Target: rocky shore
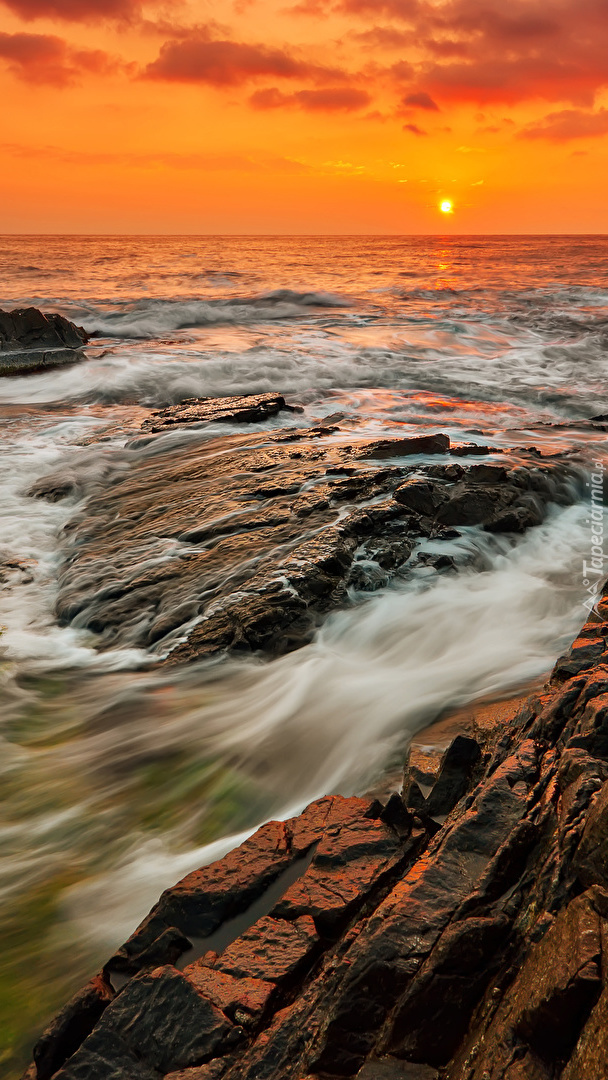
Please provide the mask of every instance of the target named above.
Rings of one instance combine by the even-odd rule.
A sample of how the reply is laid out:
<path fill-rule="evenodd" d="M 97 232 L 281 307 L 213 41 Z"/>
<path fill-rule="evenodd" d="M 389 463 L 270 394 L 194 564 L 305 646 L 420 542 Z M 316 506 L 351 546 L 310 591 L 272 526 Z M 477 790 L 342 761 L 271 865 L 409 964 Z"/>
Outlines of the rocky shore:
<path fill-rule="evenodd" d="M 327 613 L 348 605 L 354 597 L 421 572 L 449 574 L 483 560 L 469 547 L 449 546 L 471 527 L 513 537 L 542 522 L 552 504 L 567 505 L 579 499 L 585 475 L 581 464 L 566 454 L 543 456 L 533 447 L 510 450 L 471 443 L 454 443 L 444 432 L 369 440 L 340 416 L 307 428 L 281 427 L 239 434 L 204 436 L 209 422 L 260 424 L 295 411 L 279 394 L 185 402 L 151 414 L 143 423 L 143 433 L 129 441 L 123 455 L 93 485 L 74 470 L 51 473 L 36 483 L 30 494 L 52 501 L 87 494 L 86 507 L 73 517 L 64 533 L 65 559 L 59 578 L 58 621 L 94 631 L 100 648 L 128 644 L 151 649 L 168 664 L 197 660 L 227 651 L 278 655 L 307 643 Z"/>
<path fill-rule="evenodd" d="M 483 746 L 459 736 L 445 754 L 437 780 L 426 798 L 406 765 L 403 788 L 386 801 L 330 796 L 311 804 L 298 818 L 267 824 L 223 859 L 191 874 L 165 893 L 134 934 L 57 1017 L 36 1045 L 27 1080 L 158 1080 L 309 1080 L 356 1076 L 358 1080 L 599 1080 L 606 1076 L 608 1017 L 608 645 L 608 598 L 603 598 L 540 695 L 531 698 Z"/>
<path fill-rule="evenodd" d="M 88 336 L 82 327 L 77 326 L 59 314 L 45 314 L 34 307 L 9 311 L 0 310 L 0 376 L 15 375 L 75 362 L 83 358 L 83 346 L 88 342 Z"/>
<path fill-rule="evenodd" d="M 286 822 L 267 822 L 238 848 L 169 888 L 134 933 L 54 1020 L 36 1044 L 26 1080 L 338 1080 L 602 1080 L 608 1069 L 608 600 L 603 597 L 544 688 L 477 738 L 458 736 L 448 747 L 429 791 L 415 765 L 405 762 L 402 788 L 385 798 L 327 796 Z M 362 593 L 417 572 L 453 573 L 471 566 L 450 544 L 469 528 L 512 537 L 541 522 L 554 503 L 566 505 L 578 498 L 581 470 L 568 456 L 453 442 L 442 432 L 402 438 L 364 438 L 339 415 L 310 428 L 280 427 L 199 439 L 207 423 L 264 423 L 290 410 L 280 394 L 235 399 L 191 400 L 150 415 L 137 436 L 69 524 L 57 607 L 61 621 L 96 631 L 102 647 L 126 641 L 156 648 L 157 663 L 172 664 L 235 651 L 274 656 L 305 643 L 325 616 Z M 38 482 L 31 496 L 55 500 L 81 494 L 82 475 L 63 471 Z"/>

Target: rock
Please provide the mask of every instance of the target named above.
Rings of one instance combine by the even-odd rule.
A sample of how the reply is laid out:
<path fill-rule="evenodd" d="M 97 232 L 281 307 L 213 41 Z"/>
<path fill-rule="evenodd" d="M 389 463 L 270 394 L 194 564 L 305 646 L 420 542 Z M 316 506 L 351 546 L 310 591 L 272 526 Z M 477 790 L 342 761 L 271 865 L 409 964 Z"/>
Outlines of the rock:
<path fill-rule="evenodd" d="M 585 828 L 574 861 L 578 876 L 583 886 L 587 887 L 598 884 L 608 888 L 608 783 L 604 783 L 592 804 L 586 820 Z"/>
<path fill-rule="evenodd" d="M 194 398 L 185 400 L 181 403 L 153 412 L 150 418 L 143 422 L 142 431 L 158 432 L 178 426 L 213 422 L 236 423 L 258 423 L 276 415 L 283 410 L 295 411 L 287 405 L 282 395 L 268 393 L 256 395 L 201 399 Z"/>
<path fill-rule="evenodd" d="M 379 440 L 361 445 L 355 448 L 352 456 L 356 459 L 382 459 L 422 454 L 443 454 L 450 451 L 450 440 L 447 435 L 439 433 L 438 434 L 401 438 Z"/>
<path fill-rule="evenodd" d="M 400 1061 L 389 1056 L 368 1061 L 357 1074 L 355 1080 L 438 1080 L 438 1074 L 436 1070 L 426 1065 Z"/>
<path fill-rule="evenodd" d="M 7 312 L 0 309 L 0 375 L 12 375 L 73 362 L 84 357 L 82 350 L 88 339 L 86 331 L 58 314 L 45 314 L 34 307 Z"/>
<path fill-rule="evenodd" d="M 230 1046 L 238 1032 L 224 1014 L 205 997 L 198 992 L 196 987 L 184 974 L 167 965 L 145 974 L 135 976 L 106 1010 L 94 1033 L 94 1046 L 98 1045 L 98 1040 L 120 1040 L 136 1058 L 161 1073 L 203 1063 L 223 1045 Z M 76 1056 L 90 1052 L 91 1046 L 87 1038 Z"/>
<path fill-rule="evenodd" d="M 350 820 L 333 812 L 328 816 L 323 834 L 307 871 L 287 891 L 275 907 L 274 914 L 291 919 L 310 913 L 318 926 L 324 933 L 335 933 L 339 925 L 360 906 L 365 897 L 403 858 L 402 844 L 395 832 L 382 821 L 367 819 L 355 811 L 358 799 L 350 811 Z"/>
<path fill-rule="evenodd" d="M 98 647 L 151 646 L 164 664 L 190 662 L 225 651 L 262 652 L 272 657 L 307 644 L 327 614 L 357 601 L 349 588 L 368 590 L 386 586 L 396 574 L 404 578 L 416 568 L 407 562 L 420 536 L 449 541 L 455 530 L 444 527 L 443 518 L 490 526 L 503 511 L 514 512 L 513 527 L 522 528 L 545 514 L 558 489 L 575 471 L 562 463 L 544 466 L 545 493 L 533 491 L 524 485 L 526 469 L 495 484 L 488 482 L 492 471 L 502 478 L 504 469 L 456 464 L 408 463 L 410 453 L 444 453 L 448 436 L 438 435 L 355 444 L 338 437 L 322 445 L 309 446 L 307 431 L 289 432 L 294 440 L 283 443 L 281 431 L 192 438 L 165 449 L 157 440 L 133 445 L 111 464 L 102 491 L 75 467 L 47 475 L 30 492 L 53 500 L 75 493 L 80 497 L 79 511 L 63 532 L 65 560 L 59 573 L 57 615 L 62 624 L 73 623 L 96 634 Z M 196 418 L 227 415 L 225 399 L 176 407 L 168 421 L 194 410 Z M 459 569 L 458 556 L 421 552 L 437 570 Z M 280 394 L 256 396 L 257 403 L 279 407 Z M 399 464 L 373 462 L 373 455 L 405 457 Z M 327 469 L 349 470 L 331 477 Z"/>
<path fill-rule="evenodd" d="M 204 960 L 195 962 L 183 968 L 183 973 L 192 983 L 200 994 L 208 999 L 234 1022 L 246 1026 L 259 1019 L 263 1015 L 276 991 L 276 983 L 247 976 L 236 977 L 222 970 L 208 966 Z"/>
<path fill-rule="evenodd" d="M 259 920 L 225 950 L 215 964 L 220 971 L 242 978 L 261 979 L 275 983 L 282 983 L 292 978 L 310 963 L 314 956 L 319 939 L 313 919 L 308 914 L 288 922 L 283 918 L 265 917 Z"/>
<path fill-rule="evenodd" d="M 424 812 L 431 817 L 448 814 L 459 801 L 470 787 L 474 770 L 481 760 L 481 750 L 475 739 L 459 735 L 454 740 L 443 755 L 437 779 L 424 805 Z"/>
<path fill-rule="evenodd" d="M 447 498 L 443 491 L 428 481 L 411 479 L 399 486 L 394 493 L 394 499 L 399 503 L 420 514 L 428 516 L 434 516 L 437 510 Z"/>
<path fill-rule="evenodd" d="M 567 1061 L 600 990 L 602 944 L 601 919 L 596 907 L 596 898 L 592 891 L 572 901 L 560 914 L 538 945 L 533 947 L 526 961 L 505 994 L 477 1050 L 474 1067 L 471 1071 L 471 1080 L 499 1080 L 512 1060 L 514 1047 L 518 1047 L 518 1056 L 529 1055 L 541 1075 L 553 1076 L 555 1063 Z"/>
<path fill-rule="evenodd" d="M 77 993 L 51 1023 L 34 1046 L 33 1054 L 38 1080 L 49 1080 L 65 1062 L 78 1048 L 93 1029 L 105 1009 L 114 997 L 114 991 L 103 975 L 97 975 L 82 990 Z"/>

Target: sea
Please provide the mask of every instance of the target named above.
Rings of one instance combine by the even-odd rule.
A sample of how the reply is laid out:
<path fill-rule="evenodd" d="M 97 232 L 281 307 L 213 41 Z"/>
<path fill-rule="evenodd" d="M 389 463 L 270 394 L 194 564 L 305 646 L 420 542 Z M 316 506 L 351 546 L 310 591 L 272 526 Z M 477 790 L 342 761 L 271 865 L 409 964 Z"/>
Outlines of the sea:
<path fill-rule="evenodd" d="M 16 1078 L 29 1059 L 33 1040 L 59 1007 L 130 933 L 167 885 L 229 850 L 269 817 L 289 816 L 321 794 L 366 792 L 401 761 L 411 737 L 451 709 L 485 698 L 498 699 L 540 682 L 583 624 L 589 609 L 590 501 L 552 509 L 545 522 L 516 541 L 475 532 L 468 538 L 484 558 L 475 572 L 443 575 L 430 571 L 413 582 L 394 581 L 328 618 L 309 645 L 275 660 L 214 661 L 212 680 L 206 664 L 160 671 L 135 641 L 101 651 L 92 630 L 59 624 L 54 613 L 67 524 L 111 480 L 113 462 L 124 461 L 127 428 L 147 411 L 191 398 L 275 391 L 304 411 L 265 422 L 267 427 L 311 424 L 339 412 L 356 420 L 359 432 L 372 437 L 442 431 L 459 441 L 536 447 L 544 454 L 567 454 L 595 476 L 606 466 L 606 436 L 588 420 L 608 413 L 608 236 L 32 236 L 0 236 L 0 308 L 32 306 L 66 315 L 91 334 L 86 361 L 0 382 L 0 1073 Z M 81 478 L 75 494 L 56 503 L 27 494 L 37 480 L 65 466 Z M 234 429 L 217 423 L 197 433 L 199 439 L 215 438 Z"/>

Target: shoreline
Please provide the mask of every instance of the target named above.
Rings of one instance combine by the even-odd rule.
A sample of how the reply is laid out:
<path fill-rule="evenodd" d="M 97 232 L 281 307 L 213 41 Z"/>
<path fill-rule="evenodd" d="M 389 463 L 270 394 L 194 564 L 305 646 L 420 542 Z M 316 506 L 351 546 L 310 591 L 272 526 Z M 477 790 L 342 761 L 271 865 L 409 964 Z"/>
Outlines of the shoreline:
<path fill-rule="evenodd" d="M 167 892 L 129 940 L 59 1016 L 39 1042 L 27 1078 L 169 1077 L 173 1080 L 237 1080 L 338 1077 L 473 1080 L 483 1077 L 530 1076 L 601 1079 L 604 1058 L 596 1043 L 607 1035 L 608 973 L 600 959 L 602 934 L 608 929 L 608 808 L 608 712 L 604 703 L 608 672 L 608 599 L 604 598 L 543 688 L 515 712 L 492 752 L 446 770 L 447 754 L 439 777 L 445 809 L 465 775 L 467 790 L 441 823 L 394 793 L 385 805 L 374 799 L 325 797 L 288 822 L 270 823 L 219 862 L 191 874 Z M 240 921 L 219 952 L 207 952 L 180 971 L 179 958 L 193 939 L 216 933 L 240 913 Z M 302 871 L 278 898 L 271 885 L 293 864 Z M 117 995 L 112 985 L 117 973 L 122 973 Z M 555 1041 L 543 1034 L 548 1023 Z"/>

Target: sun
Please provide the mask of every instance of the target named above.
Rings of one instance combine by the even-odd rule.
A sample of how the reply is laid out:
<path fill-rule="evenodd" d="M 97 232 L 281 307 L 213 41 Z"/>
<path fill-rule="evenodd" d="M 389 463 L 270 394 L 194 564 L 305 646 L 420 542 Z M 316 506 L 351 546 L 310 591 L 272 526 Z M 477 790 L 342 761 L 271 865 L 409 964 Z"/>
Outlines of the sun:
<path fill-rule="evenodd" d="M 442 200 L 440 204 L 440 208 L 441 212 L 445 214 L 449 214 L 453 213 L 453 204 L 450 200 Z"/>

